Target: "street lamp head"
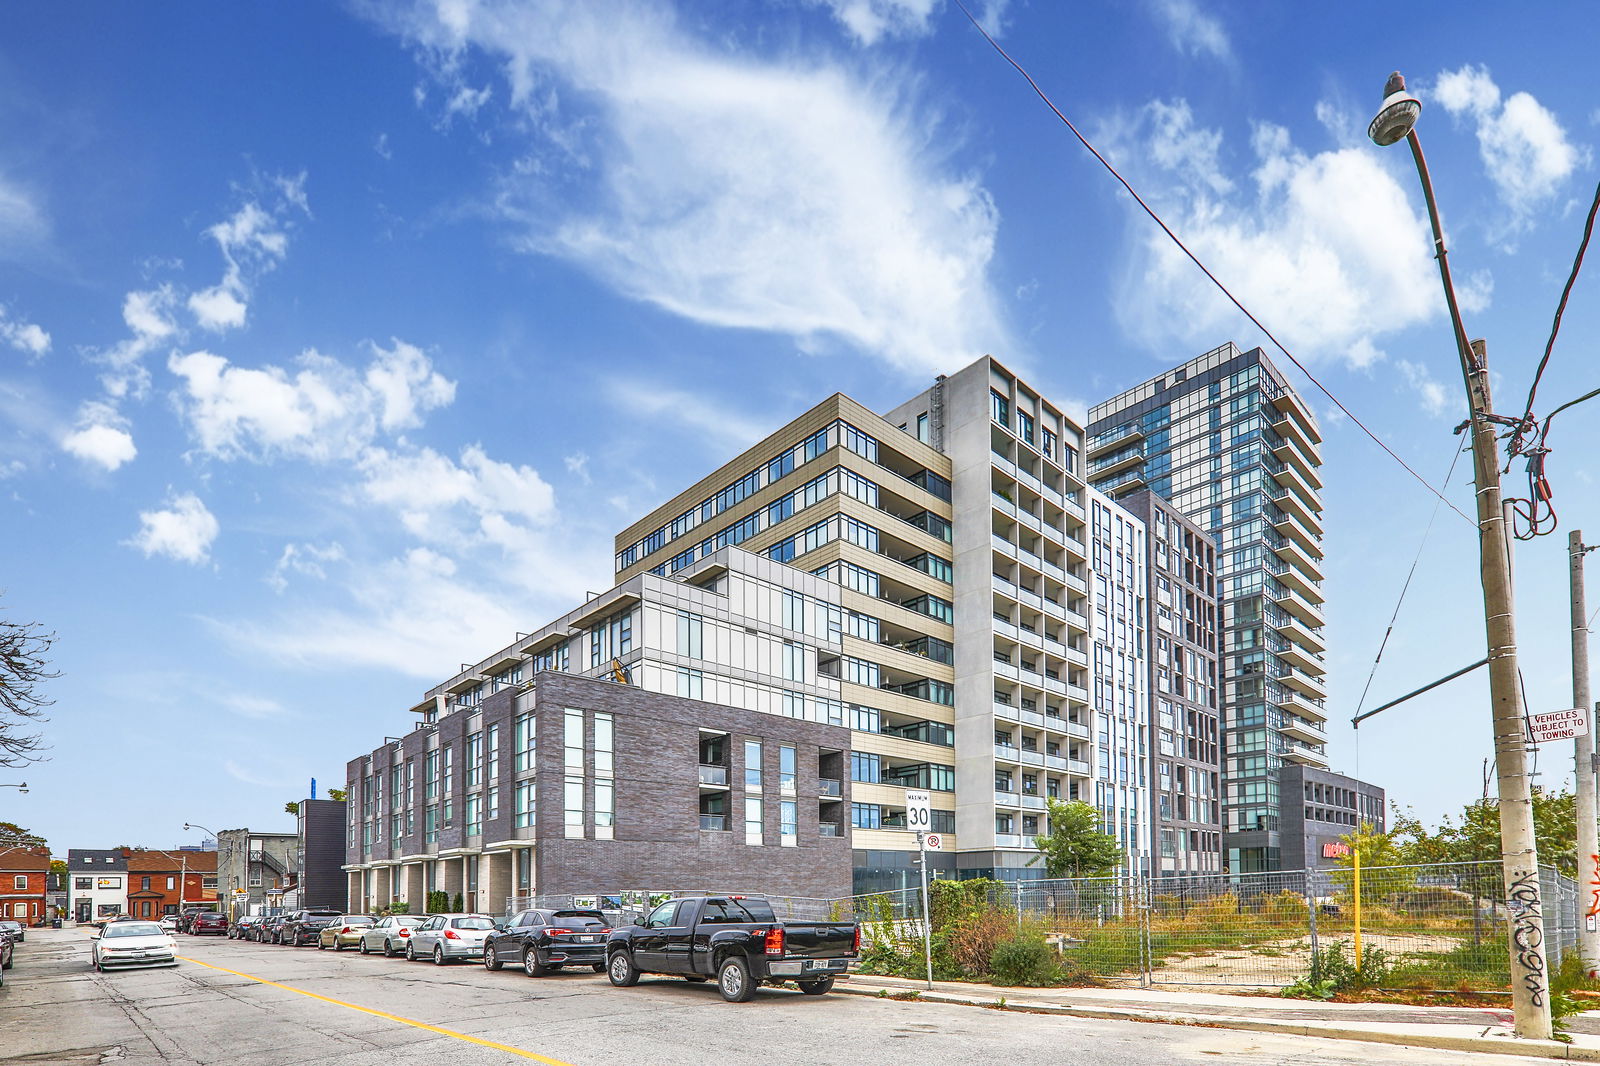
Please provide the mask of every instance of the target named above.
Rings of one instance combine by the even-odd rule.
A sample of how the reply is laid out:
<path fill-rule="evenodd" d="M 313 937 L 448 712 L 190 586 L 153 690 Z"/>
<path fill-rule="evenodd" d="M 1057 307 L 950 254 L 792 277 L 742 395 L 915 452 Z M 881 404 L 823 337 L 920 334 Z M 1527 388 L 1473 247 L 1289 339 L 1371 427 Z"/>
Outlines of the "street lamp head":
<path fill-rule="evenodd" d="M 1368 134 L 1375 144 L 1384 147 L 1389 146 L 1405 138 L 1415 125 L 1421 106 L 1417 98 L 1406 91 L 1404 77 L 1397 71 L 1390 75 L 1385 88 L 1385 94 L 1380 110 L 1369 126 Z"/>

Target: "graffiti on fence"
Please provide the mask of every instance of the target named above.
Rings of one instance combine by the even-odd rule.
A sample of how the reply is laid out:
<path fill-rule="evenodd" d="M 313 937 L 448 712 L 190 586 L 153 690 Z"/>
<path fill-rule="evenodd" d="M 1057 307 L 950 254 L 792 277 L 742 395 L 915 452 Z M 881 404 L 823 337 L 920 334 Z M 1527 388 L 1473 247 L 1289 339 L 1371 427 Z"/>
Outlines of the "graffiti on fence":
<path fill-rule="evenodd" d="M 1591 854 L 1588 884 L 1588 902 L 1585 912 L 1585 919 L 1590 930 L 1595 929 L 1596 919 L 1600 917 L 1600 854 Z"/>
<path fill-rule="evenodd" d="M 1540 888 L 1537 870 L 1524 872 L 1510 883 L 1507 901 L 1512 923 L 1511 938 L 1518 965 L 1525 971 L 1522 979 L 1534 1006 L 1543 1006 L 1545 991 L 1545 965 L 1543 951 L 1543 925 L 1540 904 Z"/>

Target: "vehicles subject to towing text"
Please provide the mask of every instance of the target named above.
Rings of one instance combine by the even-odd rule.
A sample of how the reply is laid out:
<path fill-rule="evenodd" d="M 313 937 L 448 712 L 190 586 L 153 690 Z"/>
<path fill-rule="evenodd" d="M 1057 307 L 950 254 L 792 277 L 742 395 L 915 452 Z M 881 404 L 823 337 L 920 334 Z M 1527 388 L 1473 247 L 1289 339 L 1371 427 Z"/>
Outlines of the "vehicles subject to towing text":
<path fill-rule="evenodd" d="M 678 898 L 659 903 L 642 923 L 613 930 L 607 940 L 607 974 L 614 987 L 629 987 L 645 974 L 678 975 L 695 982 L 715 978 L 722 997 L 729 1002 L 747 1002 L 761 983 L 777 985 L 792 980 L 807 994 L 824 995 L 860 951 L 860 927 L 853 922 L 778 921 L 767 899 L 730 896 Z"/>

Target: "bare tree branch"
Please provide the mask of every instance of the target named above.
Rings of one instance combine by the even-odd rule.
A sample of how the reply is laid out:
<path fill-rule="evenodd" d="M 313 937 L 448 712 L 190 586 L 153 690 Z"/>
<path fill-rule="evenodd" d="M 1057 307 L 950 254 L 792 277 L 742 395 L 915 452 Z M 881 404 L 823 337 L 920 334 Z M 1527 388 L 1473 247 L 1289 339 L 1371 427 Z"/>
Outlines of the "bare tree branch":
<path fill-rule="evenodd" d="M 49 669 L 48 653 L 56 638 L 54 632 L 45 632 L 39 622 L 18 623 L 0 617 L 0 767 L 21 766 L 44 759 L 42 734 L 32 728 L 49 720 L 44 710 L 55 702 L 44 694 L 43 683 L 58 678 L 60 673 Z"/>

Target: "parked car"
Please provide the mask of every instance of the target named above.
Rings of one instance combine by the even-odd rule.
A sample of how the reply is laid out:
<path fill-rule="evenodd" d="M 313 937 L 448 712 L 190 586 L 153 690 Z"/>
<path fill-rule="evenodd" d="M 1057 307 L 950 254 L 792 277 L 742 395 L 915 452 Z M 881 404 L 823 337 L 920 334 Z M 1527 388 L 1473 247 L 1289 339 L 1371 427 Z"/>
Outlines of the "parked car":
<path fill-rule="evenodd" d="M 0 987 L 4 986 L 4 971 L 11 969 L 14 964 L 14 939 L 9 932 L 0 930 Z"/>
<path fill-rule="evenodd" d="M 21 922 L 7 919 L 8 920 L 0 920 L 0 932 L 8 933 L 13 940 L 19 943 L 25 941 L 25 928 Z"/>
<path fill-rule="evenodd" d="M 179 916 L 180 931 L 186 933 L 192 933 L 192 925 L 194 917 L 199 914 L 210 910 L 206 907 L 189 907 L 182 910 Z"/>
<path fill-rule="evenodd" d="M 165 915 L 157 921 L 163 931 L 170 933 L 177 932 L 179 923 L 177 915 Z"/>
<path fill-rule="evenodd" d="M 345 914 L 323 927 L 318 934 L 318 950 L 331 948 L 336 952 L 356 946 L 361 934 L 375 923 L 375 919 L 369 915 L 355 914 Z"/>
<path fill-rule="evenodd" d="M 362 931 L 357 943 L 358 954 L 367 954 L 380 951 L 388 958 L 403 953 L 413 929 L 431 917 L 427 915 L 390 915 L 378 920 L 374 925 Z"/>
<path fill-rule="evenodd" d="M 658 905 L 642 923 L 612 930 L 607 942 L 608 979 L 616 988 L 635 985 L 642 974 L 667 974 L 699 982 L 715 976 L 721 996 L 729 1002 L 747 1002 L 762 983 L 780 984 L 793 979 L 805 994 L 820 995 L 830 991 L 836 978 L 860 952 L 860 926 L 853 922 L 779 921 L 765 899 L 729 896 L 673 898 Z"/>
<path fill-rule="evenodd" d="M 103 972 L 115 966 L 176 965 L 176 940 L 162 929 L 156 921 L 135 921 L 109 923 L 102 931 L 91 938 L 91 963 L 96 970 Z"/>
<path fill-rule="evenodd" d="M 261 916 L 259 920 L 247 930 L 248 939 L 258 943 L 270 943 L 270 934 L 273 923 L 277 920 L 274 916 Z"/>
<path fill-rule="evenodd" d="M 228 920 L 224 915 L 218 912 L 202 912 L 193 916 L 190 921 L 189 932 L 193 935 L 226 935 L 228 928 Z"/>
<path fill-rule="evenodd" d="M 439 965 L 460 959 L 475 959 L 481 955 L 485 937 L 496 929 L 495 920 L 485 915 L 452 915 L 433 915 L 421 924 L 413 928 L 405 946 L 405 957 L 411 961 L 427 957 Z"/>
<path fill-rule="evenodd" d="M 341 917 L 341 911 L 324 908 L 310 908 L 296 911 L 289 915 L 278 932 L 278 943 L 298 947 L 315 942 L 322 928 Z"/>
<path fill-rule="evenodd" d="M 484 940 L 482 959 L 486 969 L 498 970 L 506 963 L 520 964 L 529 976 L 541 976 L 569 965 L 587 965 L 596 973 L 606 970 L 606 941 L 611 925 L 600 911 L 583 909 L 537 909 L 519 912 L 500 929 L 490 933 Z"/>
<path fill-rule="evenodd" d="M 227 934 L 228 939 L 248 939 L 248 934 L 251 927 L 259 924 L 262 920 L 261 916 L 249 915 L 238 917 L 229 928 Z"/>
<path fill-rule="evenodd" d="M 269 917 L 262 925 L 258 938 L 261 943 L 279 944 L 283 943 L 282 937 L 285 925 L 293 915 L 290 911 L 286 913 Z"/>

